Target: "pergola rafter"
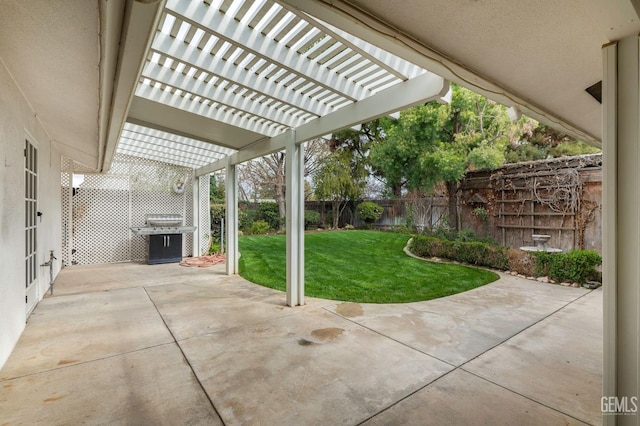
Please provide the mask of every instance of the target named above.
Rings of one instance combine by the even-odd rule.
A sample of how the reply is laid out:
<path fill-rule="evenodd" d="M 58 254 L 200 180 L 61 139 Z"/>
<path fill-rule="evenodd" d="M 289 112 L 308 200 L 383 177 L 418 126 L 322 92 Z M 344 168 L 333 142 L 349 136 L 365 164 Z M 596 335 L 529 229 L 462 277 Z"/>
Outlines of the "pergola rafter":
<path fill-rule="evenodd" d="M 212 103 L 216 103 L 240 110 L 252 115 L 263 117 L 271 121 L 291 127 L 299 125 L 311 118 L 317 117 L 317 115 L 284 101 L 253 90 L 249 87 L 229 82 L 233 90 L 229 90 L 229 84 L 222 88 L 220 84 L 213 84 L 210 79 L 207 83 L 204 78 L 196 77 L 195 73 L 191 78 L 185 78 L 184 74 L 153 62 L 147 62 L 142 73 L 142 77 L 174 87 L 201 97 L 203 100 L 207 99 Z M 264 103 L 268 100 L 279 101 L 282 105 L 281 109 L 270 108 Z M 241 96 L 237 96 L 239 89 L 244 91 Z M 257 96 L 263 97 L 256 103 Z"/>

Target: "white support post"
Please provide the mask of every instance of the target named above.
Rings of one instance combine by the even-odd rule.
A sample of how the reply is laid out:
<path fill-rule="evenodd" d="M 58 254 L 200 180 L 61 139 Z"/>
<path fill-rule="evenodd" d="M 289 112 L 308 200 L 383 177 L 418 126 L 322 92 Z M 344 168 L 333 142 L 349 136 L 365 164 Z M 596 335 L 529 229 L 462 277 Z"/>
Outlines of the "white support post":
<path fill-rule="evenodd" d="M 226 215 L 225 213 L 227 247 L 226 254 L 226 269 L 227 275 L 234 275 L 238 273 L 238 196 L 237 173 L 236 166 L 229 161 L 226 170 Z"/>
<path fill-rule="evenodd" d="M 640 169 L 640 127 L 638 119 L 640 115 L 640 39 L 635 35 L 603 48 L 603 247 L 604 346 L 603 397 L 617 397 L 620 402 L 626 397 L 627 404 L 631 404 L 630 398 L 638 398 L 640 394 Z M 604 415 L 603 422 L 607 425 L 637 425 L 640 420 L 640 413 L 633 415 Z"/>
<path fill-rule="evenodd" d="M 196 230 L 193 234 L 192 256 L 197 257 L 201 255 L 200 248 L 200 227 L 201 225 L 200 220 L 200 216 L 199 201 L 200 195 L 199 186 L 201 177 L 196 177 L 194 174 L 192 177 L 192 206 L 191 206 L 193 213 L 192 215 L 193 219 L 193 226 L 196 226 Z"/>
<path fill-rule="evenodd" d="M 286 269 L 286 288 L 287 292 L 286 303 L 290 306 L 304 305 L 304 175 L 304 145 L 296 145 L 296 133 L 295 128 L 291 133 L 291 137 L 286 146 Z"/>

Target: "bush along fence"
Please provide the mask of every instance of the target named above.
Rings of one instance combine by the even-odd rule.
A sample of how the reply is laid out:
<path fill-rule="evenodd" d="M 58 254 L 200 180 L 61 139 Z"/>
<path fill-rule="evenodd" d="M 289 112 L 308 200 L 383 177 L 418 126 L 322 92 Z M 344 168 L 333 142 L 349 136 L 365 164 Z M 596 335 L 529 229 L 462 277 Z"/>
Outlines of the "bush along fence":
<path fill-rule="evenodd" d="M 506 271 L 530 278 L 541 277 L 543 282 L 572 283 L 582 284 L 592 281 L 600 281 L 600 275 L 596 268 L 602 263 L 602 258 L 597 252 L 589 250 L 572 250 L 566 253 L 528 252 L 478 241 L 454 241 L 419 235 L 412 238 L 409 249 L 416 256 L 427 258 L 440 258 L 457 261 L 479 266 L 483 266 Z"/>
<path fill-rule="evenodd" d="M 249 235 L 261 235 L 274 232 L 281 231 L 284 223 L 284 218 L 280 218 L 278 206 L 275 202 L 251 203 L 241 202 L 239 205 L 238 229 L 244 234 Z M 222 226 L 225 216 L 225 204 L 211 204 L 210 209 L 211 237 L 213 241 L 220 241 Z M 306 229 L 315 229 L 320 225 L 321 221 L 320 213 L 313 210 L 305 210 L 304 215 Z"/>

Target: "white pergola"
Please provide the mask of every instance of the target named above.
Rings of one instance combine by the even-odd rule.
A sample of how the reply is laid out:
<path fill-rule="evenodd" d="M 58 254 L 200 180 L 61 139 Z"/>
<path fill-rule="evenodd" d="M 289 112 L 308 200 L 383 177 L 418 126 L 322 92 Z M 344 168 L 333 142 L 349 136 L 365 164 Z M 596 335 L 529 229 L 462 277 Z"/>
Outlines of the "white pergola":
<path fill-rule="evenodd" d="M 209 0 L 193 2 L 169 0 L 154 9 L 155 19 L 149 20 L 153 35 L 145 50 L 145 60 L 140 69 L 122 128 L 117 139 L 110 141 L 118 153 L 194 167 L 198 177 L 220 170 L 226 169 L 227 219 L 227 274 L 238 273 L 237 184 L 236 165 L 276 151 L 286 150 L 287 305 L 304 305 L 304 163 L 304 142 L 416 104 L 442 98 L 450 88 L 445 79 L 285 3 L 268 0 Z M 106 155 L 103 168 L 109 167 L 110 158 Z"/>

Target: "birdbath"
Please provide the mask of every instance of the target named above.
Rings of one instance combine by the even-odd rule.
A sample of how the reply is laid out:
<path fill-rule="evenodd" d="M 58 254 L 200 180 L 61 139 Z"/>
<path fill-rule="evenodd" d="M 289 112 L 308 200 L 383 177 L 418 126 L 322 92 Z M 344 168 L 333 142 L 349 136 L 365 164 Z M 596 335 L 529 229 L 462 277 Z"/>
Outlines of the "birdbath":
<path fill-rule="evenodd" d="M 541 251 L 545 251 L 547 248 L 547 244 L 551 237 L 551 235 L 541 234 L 534 234 L 533 233 L 532 238 L 537 248 Z"/>
<path fill-rule="evenodd" d="M 543 251 L 551 253 L 558 253 L 563 251 L 557 248 L 550 248 L 546 246 L 551 237 L 550 235 L 540 234 L 533 234 L 532 237 L 533 241 L 537 244 L 534 246 L 530 246 L 520 247 L 521 250 L 529 252 L 534 252 Z"/>

